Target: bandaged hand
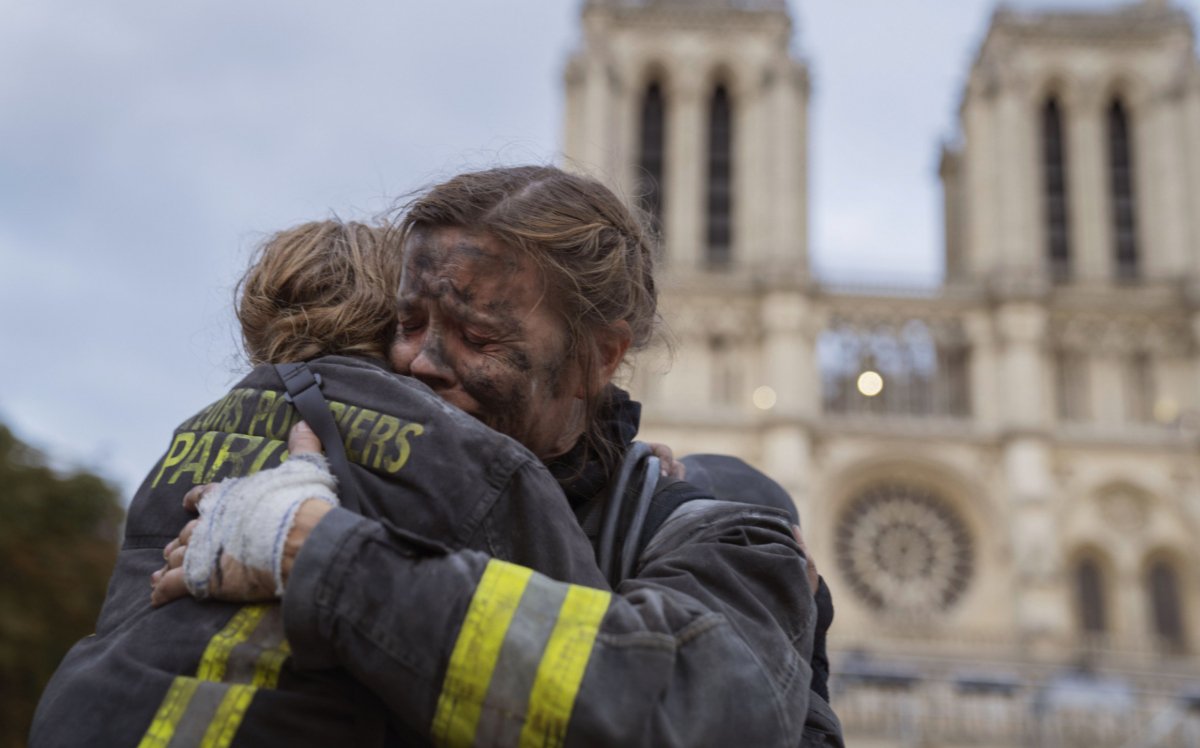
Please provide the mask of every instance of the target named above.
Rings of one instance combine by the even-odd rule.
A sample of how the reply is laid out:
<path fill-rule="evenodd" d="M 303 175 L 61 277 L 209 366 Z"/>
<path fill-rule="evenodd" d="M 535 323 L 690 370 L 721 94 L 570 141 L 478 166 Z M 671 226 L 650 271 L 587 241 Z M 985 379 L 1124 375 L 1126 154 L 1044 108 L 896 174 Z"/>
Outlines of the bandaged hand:
<path fill-rule="evenodd" d="M 282 596 L 289 564 L 308 533 L 323 514 L 339 502 L 335 494 L 336 483 L 321 453 L 298 448 L 284 465 L 246 477 L 194 489 L 185 498 L 185 507 L 199 512 L 200 517 L 185 527 L 179 538 L 164 549 L 167 566 L 152 576 L 152 604 L 159 605 L 188 593 L 199 599 L 211 598 L 233 601 L 269 600 Z M 294 524 L 303 505 L 306 519 L 304 536 L 297 541 Z M 301 426 L 300 432 L 312 433 Z"/>

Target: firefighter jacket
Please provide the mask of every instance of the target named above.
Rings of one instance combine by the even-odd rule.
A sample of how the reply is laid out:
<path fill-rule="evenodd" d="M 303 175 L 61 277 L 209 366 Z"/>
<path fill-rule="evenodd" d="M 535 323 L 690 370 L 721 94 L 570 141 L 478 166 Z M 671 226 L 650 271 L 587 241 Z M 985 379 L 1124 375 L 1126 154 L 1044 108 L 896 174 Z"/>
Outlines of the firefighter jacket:
<path fill-rule="evenodd" d="M 786 515 L 773 509 L 701 499 L 686 502 L 667 520 L 641 555 L 635 576 L 610 591 L 589 556 L 592 550 L 577 518 L 558 492 L 558 507 L 511 525 L 480 508 L 432 518 L 399 511 L 364 517 L 336 508 L 319 523 L 297 558 L 281 605 L 237 606 L 183 601 L 150 611 L 147 575 L 162 562 L 156 554 L 188 517 L 178 510 L 173 522 L 132 526 L 96 636 L 75 647 L 48 688 L 35 722 L 33 746 L 93 743 L 159 745 L 359 744 L 520 745 L 750 745 L 841 744 L 831 712 L 826 734 L 804 728 L 815 698 L 809 688 L 816 607 Z M 361 384 L 341 389 L 326 374 L 326 396 L 347 406 L 339 418 L 350 456 L 377 478 L 379 467 L 398 466 L 384 483 L 403 475 L 421 507 L 453 494 L 511 497 L 548 477 L 522 457 L 491 457 L 495 444 L 441 444 L 421 455 L 420 441 L 449 407 L 412 414 L 405 408 L 365 402 L 375 413 L 406 413 L 397 429 L 347 415 L 352 402 L 364 402 Z M 182 426 L 175 440 L 190 432 L 196 443 L 171 448 L 144 485 L 130 514 L 142 516 L 146 497 L 178 474 L 189 485 L 222 477 L 223 465 L 191 468 L 196 446 L 217 415 L 202 413 Z M 422 429 L 399 466 L 401 448 L 386 442 L 414 423 Z M 277 386 L 253 375 L 242 385 L 260 392 Z M 243 420 L 223 433 L 260 433 Z M 277 462 L 247 456 L 253 469 Z M 282 439 L 287 429 L 278 427 L 263 438 Z"/>
<path fill-rule="evenodd" d="M 30 738 L 31 746 L 305 745 L 376 744 L 420 741 L 391 719 L 383 704 L 342 670 L 305 671 L 295 668 L 278 604 L 240 605 L 184 599 L 154 610 L 149 603 L 149 575 L 163 565 L 162 549 L 192 517 L 181 506 L 183 494 L 192 486 L 275 466 L 285 459 L 288 429 L 299 417 L 280 392 L 281 383 L 271 366 L 257 367 L 224 397 L 183 422 L 135 495 L 129 510 L 123 545 L 94 634 L 71 649 L 41 697 Z M 601 583 L 590 548 L 554 479 L 527 449 L 441 401 L 419 381 L 389 373 L 381 364 L 360 358 L 328 357 L 311 362 L 342 435 L 352 475 L 339 492 L 355 491 L 362 512 L 378 527 L 401 526 L 450 550 L 472 549 L 567 582 Z M 544 538 L 535 528 L 548 519 L 564 531 Z M 381 584 L 388 570 L 379 568 L 368 576 Z"/>
<path fill-rule="evenodd" d="M 695 498 L 678 507 L 642 552 L 635 574 L 613 590 L 556 581 L 515 565 L 470 552 L 438 553 L 412 535 L 336 509 L 324 517 L 298 556 L 284 598 L 284 619 L 297 667 L 304 669 L 345 668 L 407 726 L 426 727 L 435 745 L 481 745 L 762 746 L 841 745 L 840 726 L 826 702 L 810 690 L 816 609 L 786 512 L 754 505 Z M 595 460 L 580 464 L 552 464 L 551 469 L 567 479 L 567 495 L 586 530 L 603 500 L 606 477 L 595 473 Z M 549 538 L 568 530 L 553 517 L 537 525 L 538 538 Z M 370 581 L 370 569 L 389 569 L 382 584 Z M 626 441 L 636 429 L 636 416 L 631 428 L 616 427 Z"/>

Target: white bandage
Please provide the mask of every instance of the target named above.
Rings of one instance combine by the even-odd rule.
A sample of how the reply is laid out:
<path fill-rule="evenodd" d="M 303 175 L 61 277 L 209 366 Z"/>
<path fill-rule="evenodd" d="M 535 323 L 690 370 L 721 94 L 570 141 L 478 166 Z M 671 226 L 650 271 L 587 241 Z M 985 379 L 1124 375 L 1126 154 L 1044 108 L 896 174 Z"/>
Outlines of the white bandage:
<path fill-rule="evenodd" d="M 203 497 L 198 506 L 200 518 L 189 541 L 183 564 L 186 586 L 194 597 L 202 599 L 210 596 L 214 578 L 219 579 L 222 554 L 229 556 L 250 569 L 269 572 L 274 579 L 276 596 L 283 596 L 282 563 L 284 547 L 298 508 L 306 500 L 315 499 L 338 505 L 336 482 L 323 455 L 312 453 L 294 456 L 278 467 L 262 471 L 252 476 L 225 480 Z"/>

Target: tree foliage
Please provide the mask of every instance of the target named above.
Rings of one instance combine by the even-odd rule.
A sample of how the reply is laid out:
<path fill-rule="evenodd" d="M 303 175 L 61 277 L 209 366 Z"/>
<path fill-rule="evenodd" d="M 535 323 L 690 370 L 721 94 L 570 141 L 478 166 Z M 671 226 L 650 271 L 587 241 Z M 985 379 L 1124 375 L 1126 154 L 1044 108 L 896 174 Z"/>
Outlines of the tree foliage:
<path fill-rule="evenodd" d="M 116 557 L 123 512 L 116 490 L 98 476 L 82 471 L 64 475 L 51 468 L 42 454 L 19 440 L 8 428 L 0 425 L 0 684 L 0 748 L 24 745 L 38 696 L 67 650 L 79 639 L 92 633 Z"/>

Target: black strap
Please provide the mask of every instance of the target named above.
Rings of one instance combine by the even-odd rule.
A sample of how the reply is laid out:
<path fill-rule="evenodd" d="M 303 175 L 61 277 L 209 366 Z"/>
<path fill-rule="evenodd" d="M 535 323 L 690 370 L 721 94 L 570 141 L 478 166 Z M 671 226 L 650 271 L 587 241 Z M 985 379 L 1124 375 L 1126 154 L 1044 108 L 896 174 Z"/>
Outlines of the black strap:
<path fill-rule="evenodd" d="M 321 441 L 332 471 L 339 483 L 338 495 L 342 505 L 356 513 L 360 512 L 352 481 L 350 466 L 345 451 L 342 437 L 327 402 L 321 392 L 321 378 L 305 363 L 275 364 L 275 369 L 281 378 L 287 392 L 286 398 L 295 408 Z"/>
<path fill-rule="evenodd" d="M 603 523 L 597 548 L 597 555 L 600 569 L 613 587 L 632 575 L 638 559 L 662 524 L 682 504 L 695 499 L 712 498 L 708 493 L 682 481 L 660 478 L 660 460 L 652 454 L 648 445 L 635 441 L 630 447 L 618 471 L 604 511 Z"/>
<path fill-rule="evenodd" d="M 613 587 L 622 579 L 619 567 L 622 559 L 621 546 L 626 537 L 630 516 L 628 495 L 631 482 L 640 495 L 644 476 L 638 472 L 645 459 L 651 455 L 649 446 L 640 442 L 633 442 L 627 451 L 619 468 L 604 510 L 602 526 L 597 548 L 597 559 L 601 571 Z"/>

